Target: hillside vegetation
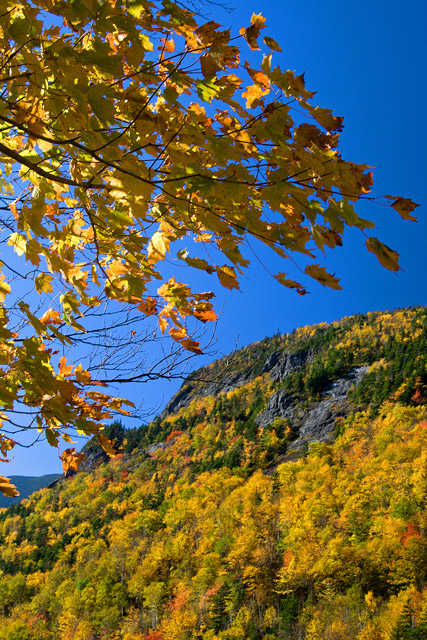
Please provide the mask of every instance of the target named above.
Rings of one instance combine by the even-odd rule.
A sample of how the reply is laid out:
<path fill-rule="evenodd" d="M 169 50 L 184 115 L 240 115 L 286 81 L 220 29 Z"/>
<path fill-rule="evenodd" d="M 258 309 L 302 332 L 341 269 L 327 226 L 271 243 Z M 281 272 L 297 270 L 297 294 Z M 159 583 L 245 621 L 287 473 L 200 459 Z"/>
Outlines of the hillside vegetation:
<path fill-rule="evenodd" d="M 419 308 L 357 316 L 327 325 L 301 328 L 289 335 L 263 340 L 191 375 L 165 412 L 147 427 L 126 431 L 117 423 L 108 430 L 122 453 L 106 463 L 93 442 L 87 447 L 88 469 L 0 512 L 0 640 L 310 640 L 425 640 L 427 636 L 427 309 Z"/>

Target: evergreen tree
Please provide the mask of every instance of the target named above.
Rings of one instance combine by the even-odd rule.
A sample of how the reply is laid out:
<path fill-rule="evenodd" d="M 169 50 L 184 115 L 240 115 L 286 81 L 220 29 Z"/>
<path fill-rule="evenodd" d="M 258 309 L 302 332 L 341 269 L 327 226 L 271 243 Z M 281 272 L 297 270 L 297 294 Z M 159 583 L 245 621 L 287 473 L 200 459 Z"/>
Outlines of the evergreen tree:
<path fill-rule="evenodd" d="M 413 611 L 408 601 L 404 606 L 390 637 L 390 640 L 412 640 L 418 637 L 414 632 L 414 616 Z"/>
<path fill-rule="evenodd" d="M 422 611 L 421 616 L 419 622 L 416 626 L 413 637 L 417 640 L 425 640 L 427 637 L 427 606 L 425 606 Z"/>

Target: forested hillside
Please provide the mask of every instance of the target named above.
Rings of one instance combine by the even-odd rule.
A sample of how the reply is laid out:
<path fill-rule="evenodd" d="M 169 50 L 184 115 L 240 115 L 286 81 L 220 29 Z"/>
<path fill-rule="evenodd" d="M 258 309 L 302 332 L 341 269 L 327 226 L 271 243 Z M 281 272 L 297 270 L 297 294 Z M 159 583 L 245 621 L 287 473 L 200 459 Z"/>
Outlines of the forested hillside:
<path fill-rule="evenodd" d="M 427 309 L 418 308 L 346 318 L 332 324 L 301 328 L 286 336 L 277 335 L 241 350 L 191 375 L 160 417 L 146 427 L 125 431 L 118 423 L 107 430 L 121 453 L 108 462 L 94 443 L 88 444 L 86 469 L 0 512 L 0 640 L 277 640 L 391 640 L 427 638 Z"/>

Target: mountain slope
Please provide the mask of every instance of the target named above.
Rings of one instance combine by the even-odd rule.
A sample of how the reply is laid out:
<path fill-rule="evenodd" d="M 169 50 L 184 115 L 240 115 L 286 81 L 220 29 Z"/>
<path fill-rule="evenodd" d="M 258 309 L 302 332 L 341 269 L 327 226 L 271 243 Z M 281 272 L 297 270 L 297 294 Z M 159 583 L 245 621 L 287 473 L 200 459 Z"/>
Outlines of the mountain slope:
<path fill-rule="evenodd" d="M 129 453 L 136 448 L 145 448 L 166 438 L 174 425 L 175 429 L 189 429 L 188 413 L 193 415 L 195 411 L 191 403 L 203 403 L 203 398 L 209 398 L 207 405 L 214 403 L 213 411 L 235 421 L 240 435 L 251 438 L 262 427 L 268 429 L 275 418 L 282 419 L 282 429 L 276 420 L 275 430 L 280 440 L 278 447 L 282 454 L 291 441 L 300 438 L 300 442 L 292 444 L 293 450 L 306 447 L 311 440 L 318 440 L 322 431 L 325 439 L 333 437 L 337 419 L 349 409 L 370 407 L 375 411 L 382 402 L 397 393 L 402 402 L 412 402 L 412 397 L 418 393 L 422 399 L 427 380 L 426 366 L 427 356 L 427 344 L 426 309 L 398 310 L 392 313 L 373 313 L 345 318 L 338 322 L 301 328 L 290 334 L 266 339 L 223 358 L 189 376 L 178 393 L 170 401 L 162 415 L 148 426 L 126 432 L 125 452 Z M 330 411 L 316 417 L 316 413 L 321 413 L 318 402 L 329 398 Z M 350 391 L 346 407 L 339 385 L 346 393 Z M 338 406 L 334 407 L 334 399 L 338 399 Z M 124 432 L 118 439 L 124 440 Z"/>
<path fill-rule="evenodd" d="M 163 416 L 147 427 L 127 432 L 116 427 L 115 437 L 123 451 L 118 457 L 41 491 L 0 515 L 0 639 L 89 640 L 100 638 L 131 640 L 276 640 L 384 640 L 427 637 L 427 459 L 425 394 L 427 353 L 427 312 L 423 308 L 348 318 L 331 325 L 309 327 L 253 345 L 196 373 L 184 385 Z M 210 396 L 199 380 L 209 378 L 211 385 Z"/>
<path fill-rule="evenodd" d="M 34 492 L 47 486 L 56 480 L 60 476 L 57 474 L 50 474 L 36 477 L 30 476 L 10 476 L 11 482 L 18 488 L 20 495 L 15 498 L 8 498 L 0 494 L 0 508 L 7 508 L 12 504 L 16 504 L 22 500 L 29 497 Z"/>

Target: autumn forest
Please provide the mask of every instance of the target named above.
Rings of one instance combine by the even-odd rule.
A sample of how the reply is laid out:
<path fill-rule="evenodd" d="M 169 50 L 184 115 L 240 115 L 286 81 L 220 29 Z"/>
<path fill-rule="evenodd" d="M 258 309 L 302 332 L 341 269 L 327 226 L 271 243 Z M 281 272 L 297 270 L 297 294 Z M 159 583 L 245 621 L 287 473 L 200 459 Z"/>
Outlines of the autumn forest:
<path fill-rule="evenodd" d="M 305 302 L 312 285 L 346 293 L 346 278 L 328 258 L 339 253 L 344 273 L 353 246 L 393 274 L 401 270 L 398 248 L 388 246 L 387 230 L 414 223 L 417 204 L 397 188 L 375 189 L 372 167 L 343 157 L 343 117 L 320 104 L 301 72 L 280 68 L 282 47 L 269 33 L 266 16 L 251 11 L 240 26 L 228 27 L 202 14 L 223 4 L 206 0 L 3 0 L 0 15 L 0 435 L 0 460 L 6 463 L 42 440 L 62 458 L 64 475 L 30 479 L 33 489 L 19 496 L 19 480 L 0 475 L 0 493 L 10 504 L 0 508 L 0 640 L 427 640 L 427 308 L 421 306 L 355 315 L 282 334 L 283 330 L 199 368 L 190 361 L 211 349 L 222 303 L 221 292 L 233 296 L 257 262 L 274 283 Z M 183 385 L 157 417 L 144 424 L 130 388 L 151 381 L 178 379 Z M 251 306 L 280 307 L 263 292 L 258 298 L 251 293 Z M 374 308 L 353 303 L 350 309 L 329 318 Z M 241 311 L 235 326 L 256 321 Z M 318 322 L 320 314 L 286 326 Z M 389 304 L 403 308 L 415 299 Z"/>
<path fill-rule="evenodd" d="M 86 445 L 86 467 L 0 513 L 0 638 L 6 640 L 191 640 L 374 640 L 423 639 L 427 637 L 427 449 L 426 445 L 427 351 L 427 309 L 418 308 L 350 317 L 334 323 L 308 327 L 260 341 L 192 374 L 166 409 L 151 425 L 127 431 L 117 422 L 107 429 L 119 453 L 109 460 L 95 439 Z"/>

